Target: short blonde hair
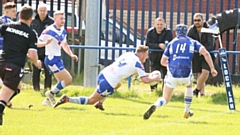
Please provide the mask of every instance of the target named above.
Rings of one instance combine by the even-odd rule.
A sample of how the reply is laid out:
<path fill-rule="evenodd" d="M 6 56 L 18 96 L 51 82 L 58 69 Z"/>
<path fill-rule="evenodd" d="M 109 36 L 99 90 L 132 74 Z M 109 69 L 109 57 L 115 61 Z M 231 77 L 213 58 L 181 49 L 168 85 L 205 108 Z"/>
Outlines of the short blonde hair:
<path fill-rule="evenodd" d="M 144 45 L 139 45 L 138 47 L 137 45 L 136 53 L 140 53 L 143 52 L 143 53 L 148 51 L 149 47 Z"/>
<path fill-rule="evenodd" d="M 165 24 L 165 20 L 163 18 L 159 17 L 155 19 L 155 23 L 157 21 L 163 21 Z"/>
<path fill-rule="evenodd" d="M 65 15 L 65 12 L 63 11 L 55 11 L 54 13 L 54 17 L 58 15 Z"/>
<path fill-rule="evenodd" d="M 16 4 L 13 2 L 8 2 L 4 4 L 3 9 L 5 10 L 9 9 L 16 8 Z"/>

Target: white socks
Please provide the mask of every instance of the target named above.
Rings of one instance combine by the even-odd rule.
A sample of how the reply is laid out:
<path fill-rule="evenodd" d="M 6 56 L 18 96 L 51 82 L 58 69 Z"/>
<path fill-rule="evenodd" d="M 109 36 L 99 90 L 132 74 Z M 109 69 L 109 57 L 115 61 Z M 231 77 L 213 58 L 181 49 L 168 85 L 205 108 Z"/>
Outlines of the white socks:
<path fill-rule="evenodd" d="M 184 99 L 184 103 L 185 107 L 184 112 L 189 112 L 190 110 L 190 106 L 192 102 L 193 93 L 192 88 L 187 88 L 185 92 Z"/>
<path fill-rule="evenodd" d="M 157 108 L 162 106 L 166 104 L 166 102 L 165 98 L 161 97 L 159 98 L 158 98 L 156 102 L 154 104 Z"/>

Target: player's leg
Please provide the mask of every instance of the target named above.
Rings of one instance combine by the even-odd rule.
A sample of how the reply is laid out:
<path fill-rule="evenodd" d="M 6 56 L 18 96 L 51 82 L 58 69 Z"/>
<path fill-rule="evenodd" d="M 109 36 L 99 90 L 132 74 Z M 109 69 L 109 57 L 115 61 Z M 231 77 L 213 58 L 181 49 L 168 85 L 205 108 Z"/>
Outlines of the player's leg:
<path fill-rule="evenodd" d="M 205 91 L 206 81 L 200 91 L 200 95 L 203 96 L 205 95 Z"/>
<path fill-rule="evenodd" d="M 94 106 L 96 109 L 99 109 L 103 111 L 105 110 L 103 107 L 103 103 L 107 98 L 108 96 L 104 97 L 103 99 L 98 101 Z M 121 87 L 121 83 L 118 83 L 116 87 L 115 86 L 114 91 Z"/>
<path fill-rule="evenodd" d="M 22 68 L 16 65 L 12 64 L 5 64 L 1 63 L 4 65 L 0 65 L 0 74 L 3 81 L 2 89 L 0 93 L 0 124 L 1 126 L 3 122 L 2 117 L 2 116 L 4 112 L 5 107 L 7 103 L 14 93 L 18 88 L 20 81 L 22 78 L 23 72 Z"/>
<path fill-rule="evenodd" d="M 87 104 L 91 105 L 96 103 L 97 101 L 101 100 L 110 95 L 114 92 L 114 88 L 109 84 L 102 74 L 101 73 L 98 77 L 98 81 L 99 85 L 98 86 L 91 96 L 89 97 L 82 96 L 78 97 L 69 97 L 65 96 L 64 98 L 64 96 L 61 98 L 60 99 L 54 106 L 54 108 L 60 105 L 61 104 L 68 102 L 73 103 L 80 104 L 84 105 Z"/>
<path fill-rule="evenodd" d="M 3 123 L 3 119 L 2 116 L 4 112 L 5 107 L 10 98 L 14 93 L 14 90 L 13 90 L 9 88 L 3 84 L 2 87 L 2 89 L 0 95 L 0 125 L 4 124 Z"/>
<path fill-rule="evenodd" d="M 14 93 L 10 98 L 6 105 L 8 108 L 13 108 L 12 100 L 16 95 L 20 94 L 21 91 L 20 91 L 22 87 L 21 83 L 20 82 L 16 91 Z"/>
<path fill-rule="evenodd" d="M 55 98 L 53 97 L 61 91 L 59 90 L 61 90 L 67 86 L 72 82 L 72 77 L 69 72 L 65 69 L 63 62 L 59 56 L 55 56 L 52 58 L 45 57 L 45 59 L 44 61 L 46 66 L 52 74 L 53 72 L 54 74 L 54 75 L 57 80 L 57 84 L 50 90 L 45 93 L 46 97 L 48 98 L 43 101 L 49 101 L 52 107 L 55 103 Z"/>
<path fill-rule="evenodd" d="M 146 120 L 149 119 L 153 112 L 155 112 L 156 108 L 160 107 L 168 103 L 170 100 L 172 96 L 174 88 L 178 87 L 177 86 L 176 81 L 176 79 L 171 76 L 166 76 L 165 79 L 163 93 L 162 97 L 158 98 L 156 102 L 148 108 L 148 110 L 144 113 L 143 118 L 144 119 Z M 167 83 L 170 82 L 172 83 Z"/>
<path fill-rule="evenodd" d="M 60 92 L 60 90 L 64 89 L 67 86 L 72 82 L 72 77 L 69 72 L 65 69 L 62 70 L 56 73 L 54 73 L 54 75 L 58 82 L 57 83 L 54 87 L 53 85 L 53 88 L 45 93 L 46 96 L 50 102 L 50 103 L 52 107 L 55 103 L 55 99 L 54 96 Z"/>
<path fill-rule="evenodd" d="M 190 109 L 190 108 L 192 101 L 193 94 L 192 87 L 192 78 L 190 75 L 190 77 L 184 80 L 185 79 L 180 79 L 183 81 L 187 80 L 186 81 L 185 85 L 186 84 L 187 85 L 186 88 L 184 96 L 184 107 L 185 105 L 184 112 L 184 118 L 187 118 L 192 116 L 193 114 L 193 113 Z"/>

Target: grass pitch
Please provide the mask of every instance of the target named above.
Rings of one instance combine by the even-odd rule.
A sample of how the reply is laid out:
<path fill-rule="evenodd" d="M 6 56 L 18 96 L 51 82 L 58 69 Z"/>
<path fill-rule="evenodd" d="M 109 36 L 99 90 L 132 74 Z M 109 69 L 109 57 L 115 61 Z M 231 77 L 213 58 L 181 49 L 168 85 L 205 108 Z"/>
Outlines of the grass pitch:
<path fill-rule="evenodd" d="M 234 92 L 236 107 L 237 111 L 229 111 L 224 87 L 216 87 L 206 86 L 206 92 L 207 96 L 199 98 L 194 97 L 192 103 L 191 110 L 194 111 L 194 116 L 187 119 L 183 119 L 183 110 L 184 106 L 183 99 L 184 87 L 180 87 L 175 90 L 174 95 L 170 103 L 156 110 L 150 118 L 149 120 L 143 120 L 143 115 L 146 110 L 158 97 L 161 92 L 156 92 L 150 93 L 149 86 L 141 84 L 141 85 L 136 84 L 132 86 L 131 90 L 126 90 L 127 86 L 124 85 L 104 102 L 105 111 L 101 111 L 95 108 L 91 105 L 81 105 L 68 103 L 60 106 L 55 109 L 42 106 L 41 103 L 44 98 L 40 92 L 35 92 L 27 86 L 13 101 L 14 109 L 5 108 L 5 114 L 3 117 L 4 121 L 3 126 L 0 127 L 0 135 L 70 135 L 74 134 L 79 135 L 143 135 L 157 135 L 161 134 L 174 135 L 181 135 L 185 134 L 190 135 L 206 135 L 204 134 L 215 135 L 240 134 L 239 126 L 240 124 L 240 112 L 238 111 L 240 107 L 240 87 L 234 87 Z M 84 89 L 80 86 L 70 86 L 61 92 L 74 96 L 81 95 L 88 96 L 93 92 L 93 88 Z M 33 105 L 33 107 L 29 109 L 29 105 Z"/>

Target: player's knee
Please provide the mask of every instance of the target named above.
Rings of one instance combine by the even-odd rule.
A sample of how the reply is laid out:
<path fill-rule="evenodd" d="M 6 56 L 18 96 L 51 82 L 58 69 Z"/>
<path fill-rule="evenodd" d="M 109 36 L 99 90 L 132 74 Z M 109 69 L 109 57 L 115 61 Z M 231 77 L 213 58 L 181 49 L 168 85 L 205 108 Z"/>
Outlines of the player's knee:
<path fill-rule="evenodd" d="M 67 86 L 71 84 L 72 80 L 72 76 L 68 76 L 70 77 L 66 77 L 64 81 L 65 85 Z"/>
<path fill-rule="evenodd" d="M 208 70 L 204 69 L 202 69 L 202 73 L 200 73 L 206 76 L 208 76 L 210 72 Z"/>

